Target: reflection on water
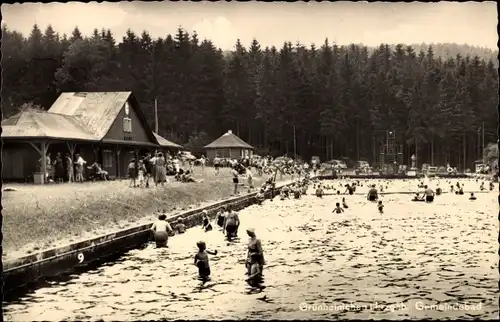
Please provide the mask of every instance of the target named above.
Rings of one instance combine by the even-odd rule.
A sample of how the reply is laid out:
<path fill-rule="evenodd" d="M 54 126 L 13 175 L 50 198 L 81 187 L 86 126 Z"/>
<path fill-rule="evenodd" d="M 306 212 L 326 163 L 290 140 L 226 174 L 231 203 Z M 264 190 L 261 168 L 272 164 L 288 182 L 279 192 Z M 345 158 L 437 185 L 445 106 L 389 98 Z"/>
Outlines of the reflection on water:
<path fill-rule="evenodd" d="M 439 196 L 433 204 L 409 202 L 409 195 L 388 195 L 384 197 L 385 214 L 379 214 L 375 205 L 366 201 L 363 196 L 344 196 L 349 207 L 343 214 L 333 214 L 332 210 L 341 197 L 327 196 L 321 199 L 308 195 L 299 200 L 267 201 L 261 206 L 252 206 L 240 212 L 242 223 L 239 240 L 228 242 L 219 230 L 204 233 L 199 226 L 171 239 L 167 249 L 157 249 L 151 244 L 145 249 L 131 251 L 117 261 L 79 275 L 70 280 L 37 290 L 15 302 L 8 303 L 4 309 L 5 318 L 12 321 L 53 320 L 143 320 L 167 317 L 171 319 L 295 319 L 376 318 L 396 319 L 449 318 L 498 318 L 498 298 L 497 243 L 496 192 L 478 194 L 478 200 L 471 202 L 467 197 L 448 194 Z M 246 227 L 254 227 L 264 246 L 266 262 L 263 284 L 250 286 L 245 281 L 245 262 L 247 238 L 244 233 Z M 196 252 L 196 241 L 204 239 L 209 250 L 218 250 L 218 255 L 210 257 L 212 276 L 209 281 L 199 281 L 193 259 Z M 415 182 L 392 182 L 387 190 L 404 190 L 415 186 Z M 467 182 L 468 188 L 479 184 Z"/>

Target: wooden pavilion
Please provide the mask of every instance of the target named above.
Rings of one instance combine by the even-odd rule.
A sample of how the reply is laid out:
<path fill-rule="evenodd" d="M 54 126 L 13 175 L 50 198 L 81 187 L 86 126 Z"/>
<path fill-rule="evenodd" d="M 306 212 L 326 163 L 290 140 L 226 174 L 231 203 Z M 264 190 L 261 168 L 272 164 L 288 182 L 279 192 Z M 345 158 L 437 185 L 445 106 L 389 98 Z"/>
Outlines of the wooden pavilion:
<path fill-rule="evenodd" d="M 213 160 L 217 154 L 220 158 L 236 158 L 251 157 L 255 148 L 245 142 L 229 130 L 229 131 L 205 147 L 208 159 Z"/>
<path fill-rule="evenodd" d="M 46 162 L 41 162 L 45 156 L 60 152 L 61 154 L 68 153 L 73 161 L 76 153 L 80 154 L 87 162 L 87 166 L 96 161 L 109 173 L 110 178 L 121 178 L 127 175 L 127 165 L 133 157 L 137 158 L 144 153 L 160 149 L 177 151 L 181 146 L 163 138 L 151 130 L 141 109 L 138 102 L 132 92 L 79 92 L 77 93 L 62 93 L 48 111 L 23 111 L 7 119 L 2 122 L 3 158 L 3 180 L 31 181 L 35 173 L 47 173 Z M 45 176 L 41 176 L 42 184 Z"/>

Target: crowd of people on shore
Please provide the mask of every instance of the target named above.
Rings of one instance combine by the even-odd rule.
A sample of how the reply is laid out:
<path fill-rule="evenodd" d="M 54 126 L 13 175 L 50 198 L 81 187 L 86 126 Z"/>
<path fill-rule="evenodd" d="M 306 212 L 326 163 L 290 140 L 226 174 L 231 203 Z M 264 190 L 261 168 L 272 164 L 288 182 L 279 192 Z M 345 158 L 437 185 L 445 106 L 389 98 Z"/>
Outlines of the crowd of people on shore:
<path fill-rule="evenodd" d="M 193 177 L 194 167 L 194 160 L 184 160 L 180 152 L 176 155 L 172 156 L 169 152 L 165 155 L 161 152 L 157 152 L 153 155 L 147 152 L 141 159 L 132 158 L 128 165 L 127 171 L 130 182 L 129 187 L 141 187 L 150 188 L 150 183 L 154 183 L 155 186 L 162 185 L 169 182 L 168 176 L 173 176 L 174 180 L 187 183 L 198 181 Z M 203 155 L 200 159 L 204 161 L 200 164 L 204 167 L 206 158 Z"/>

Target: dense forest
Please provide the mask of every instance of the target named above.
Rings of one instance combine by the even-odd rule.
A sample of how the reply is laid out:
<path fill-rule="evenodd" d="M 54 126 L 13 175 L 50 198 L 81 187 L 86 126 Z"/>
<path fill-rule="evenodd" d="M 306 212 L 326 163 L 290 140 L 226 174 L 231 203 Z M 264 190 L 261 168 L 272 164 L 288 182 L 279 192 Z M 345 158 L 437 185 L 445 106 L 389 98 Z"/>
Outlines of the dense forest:
<path fill-rule="evenodd" d="M 36 24 L 28 38 L 4 25 L 2 29 L 3 76 L 2 105 L 4 118 L 16 113 L 23 104 L 31 103 L 47 110 L 62 91 L 133 91 L 154 129 L 154 100 L 158 102 L 159 134 L 195 150 L 221 135 L 229 129 L 264 153 L 293 155 L 295 150 L 304 159 L 316 154 L 323 159 L 348 157 L 354 160 L 364 159 L 374 162 L 377 158 L 387 130 L 395 130 L 396 144 L 403 148 L 405 164 L 413 153 L 418 152 L 419 164 L 425 162 L 442 165 L 448 162 L 460 168 L 472 168 L 473 161 L 480 158 L 483 142 L 478 130 L 484 125 L 484 145 L 497 140 L 498 76 L 496 54 L 486 49 L 452 44 L 422 45 L 418 46 L 381 44 L 378 48 L 368 48 L 362 45 L 338 46 L 325 39 L 324 43 L 308 47 L 288 42 L 275 47 L 262 48 L 256 39 L 247 47 L 238 40 L 233 51 L 228 54 L 217 48 L 208 39 L 202 40 L 180 28 L 174 35 L 153 39 L 145 30 L 140 36 L 129 30 L 119 42 L 109 30 L 95 30 L 92 35 L 84 36 L 76 27 L 70 36 L 60 35 L 49 25 L 43 32 Z"/>

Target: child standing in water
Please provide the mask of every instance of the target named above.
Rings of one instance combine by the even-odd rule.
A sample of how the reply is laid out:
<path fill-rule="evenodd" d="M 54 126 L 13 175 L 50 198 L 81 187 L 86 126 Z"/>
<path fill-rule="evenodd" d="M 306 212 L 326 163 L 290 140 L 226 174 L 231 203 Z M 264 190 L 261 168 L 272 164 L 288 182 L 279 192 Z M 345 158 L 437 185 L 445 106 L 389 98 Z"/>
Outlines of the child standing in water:
<path fill-rule="evenodd" d="M 206 249 L 206 245 L 204 241 L 200 241 L 196 244 L 197 246 L 199 251 L 198 252 L 195 256 L 194 260 L 194 264 L 198 267 L 199 273 L 199 277 L 203 279 L 208 279 L 211 274 L 209 263 L 209 261 L 208 254 L 213 255 L 217 255 L 217 249 L 213 252 L 209 251 Z"/>
<path fill-rule="evenodd" d="M 250 274 L 246 281 L 249 282 L 257 282 L 261 279 L 262 275 L 262 273 L 261 268 L 259 263 L 260 257 L 258 254 L 254 253 L 253 252 L 250 256 L 251 261 L 249 265 L 250 265 L 249 270 Z"/>
<path fill-rule="evenodd" d="M 179 218 L 177 221 L 177 225 L 175 226 L 175 230 L 176 230 L 178 234 L 183 234 L 185 232 L 185 228 L 186 229 L 182 218 Z"/>
<path fill-rule="evenodd" d="M 384 204 L 383 206 L 382 201 L 378 201 L 378 205 L 377 207 L 380 214 L 384 213 L 383 212 Z"/>
<path fill-rule="evenodd" d="M 206 210 L 205 210 L 201 213 L 203 213 L 203 228 L 205 231 L 206 232 L 211 231 L 213 227 L 212 226 L 208 217 L 208 214 Z"/>
<path fill-rule="evenodd" d="M 340 203 L 336 203 L 336 208 L 332 211 L 334 212 L 338 214 L 339 214 L 344 212 L 344 209 L 340 207 Z"/>

